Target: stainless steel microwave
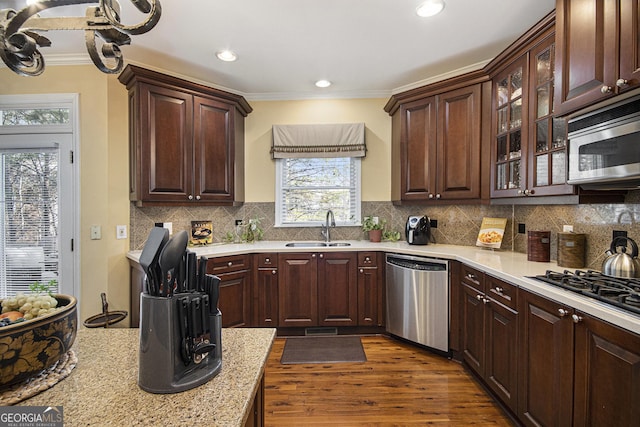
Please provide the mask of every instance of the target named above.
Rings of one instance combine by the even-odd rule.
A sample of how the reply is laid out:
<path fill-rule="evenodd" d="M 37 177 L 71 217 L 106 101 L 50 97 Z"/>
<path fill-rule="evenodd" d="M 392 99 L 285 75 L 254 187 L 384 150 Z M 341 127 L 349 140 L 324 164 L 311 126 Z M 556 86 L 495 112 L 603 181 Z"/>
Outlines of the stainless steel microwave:
<path fill-rule="evenodd" d="M 638 96 L 590 113 L 570 119 L 568 123 L 568 155 L 569 159 L 568 172 L 568 183 L 581 186 L 587 189 L 635 189 L 640 188 L 640 96 Z"/>

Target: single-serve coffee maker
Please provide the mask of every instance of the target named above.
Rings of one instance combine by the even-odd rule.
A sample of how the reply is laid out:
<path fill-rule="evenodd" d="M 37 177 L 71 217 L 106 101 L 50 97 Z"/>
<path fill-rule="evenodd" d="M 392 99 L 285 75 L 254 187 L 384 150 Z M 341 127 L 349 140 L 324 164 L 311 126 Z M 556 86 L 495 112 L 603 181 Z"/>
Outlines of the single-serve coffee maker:
<path fill-rule="evenodd" d="M 220 278 L 206 273 L 207 257 L 200 257 L 198 266 L 194 253 L 186 250 L 186 241 L 177 245 L 170 240 L 153 249 L 159 256 L 147 256 L 151 263 L 142 262 L 147 270 L 156 269 L 155 273 L 148 271 L 140 303 L 140 341 L 138 386 L 144 390 L 153 393 L 176 393 L 202 385 L 219 373 L 222 367 L 221 327 L 222 323 L 218 302 Z M 162 255 L 165 251 L 174 252 L 175 256 Z"/>
<path fill-rule="evenodd" d="M 414 245 L 427 245 L 431 239 L 430 219 L 426 216 L 409 216 L 406 225 L 405 236 L 408 243 Z"/>

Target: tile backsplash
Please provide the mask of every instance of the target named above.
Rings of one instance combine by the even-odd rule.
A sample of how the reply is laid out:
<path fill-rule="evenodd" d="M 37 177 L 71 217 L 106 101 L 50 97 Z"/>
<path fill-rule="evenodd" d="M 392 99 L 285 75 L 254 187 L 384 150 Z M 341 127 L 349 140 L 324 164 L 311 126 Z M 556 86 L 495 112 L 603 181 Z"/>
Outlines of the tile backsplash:
<path fill-rule="evenodd" d="M 573 225 L 574 232 L 586 234 L 587 253 L 585 267 L 599 270 L 611 241 L 613 230 L 623 230 L 640 244 L 640 190 L 629 192 L 623 204 L 555 205 L 452 205 L 430 206 L 425 205 L 395 206 L 389 202 L 362 202 L 362 216 L 373 215 L 388 220 L 387 228 L 403 232 L 407 216 L 424 214 L 439 222 L 434 234 L 437 243 L 474 246 L 483 217 L 500 217 L 508 219 L 501 250 L 527 253 L 527 234 L 518 234 L 518 224 L 524 224 L 527 231 L 551 231 L 551 260 L 557 259 L 557 233 L 562 231 L 564 225 Z M 213 224 L 213 242 L 222 242 L 226 233 L 234 231 L 236 219 L 259 218 L 264 232 L 264 240 L 322 240 L 319 227 L 275 228 L 275 203 L 247 203 L 238 207 L 137 207 L 131 204 L 131 231 L 130 248 L 134 250 L 143 248 L 150 229 L 158 222 L 173 222 L 173 232 L 190 229 L 192 220 L 211 220 Z M 366 234 L 358 227 L 337 227 L 332 233 L 332 240 L 358 240 L 367 239 Z"/>

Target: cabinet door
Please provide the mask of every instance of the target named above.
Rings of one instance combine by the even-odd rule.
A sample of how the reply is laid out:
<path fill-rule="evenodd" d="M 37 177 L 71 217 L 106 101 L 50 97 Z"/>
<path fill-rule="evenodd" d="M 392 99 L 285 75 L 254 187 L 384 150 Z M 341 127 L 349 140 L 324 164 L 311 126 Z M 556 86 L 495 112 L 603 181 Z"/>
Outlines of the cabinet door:
<path fill-rule="evenodd" d="M 519 295 L 519 358 L 518 362 L 520 377 L 518 381 L 518 417 L 526 426 L 572 426 L 573 382 L 573 323 L 570 318 L 571 310 L 559 304 L 521 289 Z"/>
<path fill-rule="evenodd" d="M 637 426 L 640 421 L 640 352 L 640 336 L 621 329 L 589 316 L 578 313 L 576 320 L 580 320 L 575 327 L 575 396 L 573 425 L 598 427 L 613 426 Z"/>
<path fill-rule="evenodd" d="M 483 292 L 466 284 L 462 286 L 461 320 L 461 343 L 463 359 L 473 370 L 481 376 L 484 376 L 485 362 L 485 346 L 484 323 L 485 309 L 483 301 Z"/>
<path fill-rule="evenodd" d="M 492 163 L 491 180 L 492 184 L 491 197 L 515 197 L 521 195 L 526 188 L 526 161 L 527 135 L 525 131 L 527 127 L 528 101 L 528 77 L 527 56 L 525 55 L 499 74 L 493 80 L 494 89 L 492 122 L 493 126 Z"/>
<path fill-rule="evenodd" d="M 317 255 L 313 253 L 288 253 L 279 255 L 278 268 L 279 275 L 278 288 L 278 327 L 313 326 L 318 326 L 317 272 Z"/>
<path fill-rule="evenodd" d="M 437 169 L 437 178 L 436 199 L 469 199 L 480 198 L 481 177 L 480 172 L 481 126 L 481 84 L 452 91 L 438 96 Z"/>
<path fill-rule="evenodd" d="M 243 327 L 251 326 L 250 294 L 251 278 L 251 273 L 249 269 L 235 272 L 217 275 L 220 279 L 219 308 L 222 313 L 222 327 Z"/>
<path fill-rule="evenodd" d="M 567 174 L 567 128 L 565 119 L 554 117 L 553 112 L 554 79 L 555 39 L 552 34 L 530 51 L 530 98 L 529 121 L 528 180 L 527 187 L 530 195 L 539 196 L 561 195 L 574 194 L 575 190 L 573 186 L 566 184 Z"/>
<path fill-rule="evenodd" d="M 485 330 L 486 341 L 485 350 L 485 380 L 494 393 L 513 411 L 517 411 L 517 312 L 510 309 L 490 298 L 485 306 L 486 311 Z"/>
<path fill-rule="evenodd" d="M 319 254 L 318 283 L 318 312 L 321 326 L 354 326 L 358 324 L 357 271 L 357 256 L 356 252 L 343 253 L 328 252 Z"/>
<path fill-rule="evenodd" d="M 620 17 L 620 55 L 619 59 L 620 63 L 619 76 L 620 80 L 616 81 L 616 86 L 619 91 L 623 91 L 640 86 L 640 43 L 638 38 L 640 29 L 640 0 L 621 0 Z"/>
<path fill-rule="evenodd" d="M 437 122 L 435 97 L 431 97 L 410 103 L 401 107 L 402 122 L 401 127 L 401 200 L 428 200 L 430 194 L 435 195 L 436 167 L 436 136 Z"/>
<path fill-rule="evenodd" d="M 360 267 L 358 270 L 358 276 L 357 280 L 358 284 L 358 325 L 363 326 L 374 326 L 379 325 L 378 299 L 379 275 L 379 268 L 368 268 Z"/>
<path fill-rule="evenodd" d="M 618 66 L 617 19 L 617 6 L 621 1 L 589 0 L 556 0 L 556 67 L 558 71 L 555 86 L 556 115 L 562 115 L 581 108 L 613 94 L 613 92 L 603 92 L 603 88 L 615 87 L 616 75 Z M 633 33 L 623 35 L 631 39 Z"/>
<path fill-rule="evenodd" d="M 277 268 L 257 268 L 253 285 L 253 298 L 254 326 L 278 327 L 278 273 Z"/>
<path fill-rule="evenodd" d="M 187 202 L 192 190 L 192 138 L 193 104 L 191 95 L 180 91 L 167 88 L 141 84 L 139 90 L 140 101 L 139 146 L 140 154 L 137 174 L 140 181 L 138 200 L 150 202 L 164 202 L 168 201 Z"/>
<path fill-rule="evenodd" d="M 194 185 L 193 196 L 196 201 L 211 201 L 232 202 L 234 185 L 233 161 L 234 157 L 232 136 L 234 127 L 233 118 L 233 107 L 228 104 L 202 97 L 194 97 Z"/>

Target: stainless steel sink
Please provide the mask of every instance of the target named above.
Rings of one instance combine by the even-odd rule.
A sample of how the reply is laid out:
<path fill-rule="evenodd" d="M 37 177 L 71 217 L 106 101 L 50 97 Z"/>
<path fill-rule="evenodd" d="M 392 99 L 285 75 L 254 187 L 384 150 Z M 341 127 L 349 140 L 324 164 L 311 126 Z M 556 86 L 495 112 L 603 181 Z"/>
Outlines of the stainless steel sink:
<path fill-rule="evenodd" d="M 284 245 L 287 247 L 312 248 L 313 247 L 344 247 L 352 245 L 347 242 L 328 242 L 330 243 L 324 242 L 291 242 Z"/>

